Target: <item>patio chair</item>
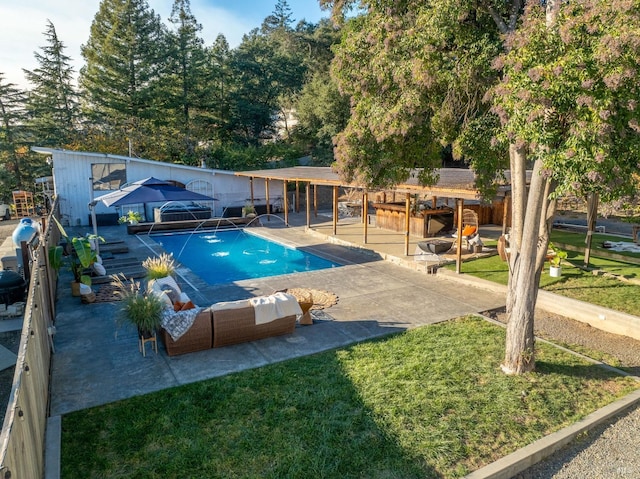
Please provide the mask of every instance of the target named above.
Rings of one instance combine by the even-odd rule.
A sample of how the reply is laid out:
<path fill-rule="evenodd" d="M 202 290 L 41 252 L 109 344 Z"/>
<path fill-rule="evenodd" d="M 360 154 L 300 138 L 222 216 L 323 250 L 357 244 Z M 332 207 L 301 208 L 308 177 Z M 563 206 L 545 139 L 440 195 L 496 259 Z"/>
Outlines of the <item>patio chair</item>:
<path fill-rule="evenodd" d="M 468 249 L 471 247 L 469 241 L 477 235 L 479 234 L 478 216 L 476 212 L 470 209 L 463 209 L 462 228 L 461 236 L 463 241 Z"/>

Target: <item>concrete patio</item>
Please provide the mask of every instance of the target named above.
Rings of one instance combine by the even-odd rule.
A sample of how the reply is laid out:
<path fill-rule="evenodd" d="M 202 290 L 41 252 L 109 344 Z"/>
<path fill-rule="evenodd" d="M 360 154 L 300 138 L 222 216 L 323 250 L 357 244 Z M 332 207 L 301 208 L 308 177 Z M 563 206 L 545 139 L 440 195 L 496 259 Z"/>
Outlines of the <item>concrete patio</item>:
<path fill-rule="evenodd" d="M 154 391 L 340 347 L 356 342 L 504 305 L 504 295 L 472 287 L 461 287 L 454 282 L 384 260 L 392 258 L 411 266 L 414 258 L 403 256 L 404 236 L 370 228 L 368 250 L 360 246 L 347 246 L 363 225 L 356 222 L 340 224 L 337 237 L 327 238 L 326 231 L 332 224 L 319 216 L 318 221 L 308 233 L 303 226 L 283 227 L 274 220 L 259 233 L 343 264 L 340 268 L 251 280 L 220 286 L 209 286 L 185 269 L 178 269 L 179 283 L 197 305 L 205 306 L 220 301 L 226 301 L 271 293 L 276 290 L 303 287 L 330 291 L 340 296 L 337 304 L 325 310 L 332 319 L 309 326 L 297 326 L 295 334 L 169 358 L 161 345 L 157 355 L 149 350 L 144 358 L 138 350 L 136 333 L 132 328 L 118 327 L 115 320 L 119 303 L 81 304 L 80 299 L 70 295 L 68 280 L 63 276 L 58 288 L 55 346 L 51 374 L 51 417 Z M 124 236 L 129 252 L 122 257 L 146 258 L 157 246 L 150 236 Z M 122 239 L 123 227 L 100 227 L 99 234 L 108 239 Z M 292 215 L 291 224 L 302 221 L 302 215 Z"/>

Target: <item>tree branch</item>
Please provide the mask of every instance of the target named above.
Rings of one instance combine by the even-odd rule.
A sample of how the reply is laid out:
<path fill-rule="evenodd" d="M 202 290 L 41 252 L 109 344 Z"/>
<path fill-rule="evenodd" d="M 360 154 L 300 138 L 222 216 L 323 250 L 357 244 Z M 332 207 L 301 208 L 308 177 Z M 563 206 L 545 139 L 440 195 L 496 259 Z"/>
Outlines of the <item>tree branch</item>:
<path fill-rule="evenodd" d="M 500 32 L 500 33 L 505 34 L 509 32 L 509 26 L 505 23 L 503 19 L 494 7 L 486 2 L 483 2 L 483 4 L 490 16 L 491 16 Z M 512 0 L 516 2 L 521 0 Z"/>
<path fill-rule="evenodd" d="M 510 32 L 515 30 L 520 13 L 523 7 L 523 0 L 513 0 L 512 3 L 511 12 L 509 18 L 509 22 L 508 26 Z"/>

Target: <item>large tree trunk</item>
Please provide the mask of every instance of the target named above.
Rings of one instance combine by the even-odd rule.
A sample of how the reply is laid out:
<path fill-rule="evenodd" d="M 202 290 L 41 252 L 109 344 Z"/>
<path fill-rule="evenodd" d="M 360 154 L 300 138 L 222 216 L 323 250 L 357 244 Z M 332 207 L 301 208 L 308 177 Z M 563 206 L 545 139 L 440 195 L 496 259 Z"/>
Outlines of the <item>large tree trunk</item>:
<path fill-rule="evenodd" d="M 520 374 L 532 371 L 535 367 L 534 315 L 540 277 L 547 251 L 549 236 L 548 232 L 554 211 L 554 203 L 550 202 L 549 195 L 552 191 L 554 185 L 542 175 L 542 163 L 539 159 L 534 165 L 528 195 L 524 189 L 514 192 L 514 197 L 519 197 L 520 208 L 514 208 L 512 220 L 515 233 L 510 242 L 511 250 L 510 273 L 507 295 L 507 309 L 508 321 L 504 363 L 501 366 L 504 372 L 511 374 Z M 525 156 L 523 151 L 517 148 L 511 148 L 512 164 L 518 173 L 524 167 Z M 517 173 L 515 188 L 522 180 L 522 175 Z M 526 195 L 526 203 L 521 201 Z"/>
<path fill-rule="evenodd" d="M 506 335 L 505 358 L 501 368 L 506 374 L 521 374 L 535 370 L 535 352 L 534 317 L 540 277 L 546 256 L 549 240 L 549 232 L 555 209 L 555 201 L 548 199 L 555 188 L 555 184 L 544 176 L 542 160 L 536 160 L 533 170 L 528 193 L 526 189 L 526 146 L 512 144 L 509 149 L 513 196 L 510 271 L 506 303 L 508 320 Z M 551 27 L 556 19 L 561 0 L 546 0 L 546 27 Z M 544 115 L 553 122 L 553 113 L 548 110 Z"/>

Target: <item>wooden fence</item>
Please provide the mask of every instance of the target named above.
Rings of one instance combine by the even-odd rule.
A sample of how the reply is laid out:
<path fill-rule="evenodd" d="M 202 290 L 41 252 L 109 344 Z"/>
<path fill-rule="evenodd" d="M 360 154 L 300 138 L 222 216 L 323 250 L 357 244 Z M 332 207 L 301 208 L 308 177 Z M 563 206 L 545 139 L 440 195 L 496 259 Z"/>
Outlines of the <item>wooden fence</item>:
<path fill-rule="evenodd" d="M 37 237 L 23 249 L 29 261 L 25 263 L 25 277 L 29 279 L 29 284 L 22 331 L 12 387 L 0 438 L 0 478 L 42 478 L 44 473 L 45 428 L 48 415 L 50 366 L 51 356 L 53 348 L 52 335 L 54 331 L 56 277 L 48 263 L 48 253 L 49 245 L 57 245 L 59 238 L 59 231 L 48 217 L 44 222 L 44 234 Z M 57 211 L 57 203 L 52 211 Z"/>

